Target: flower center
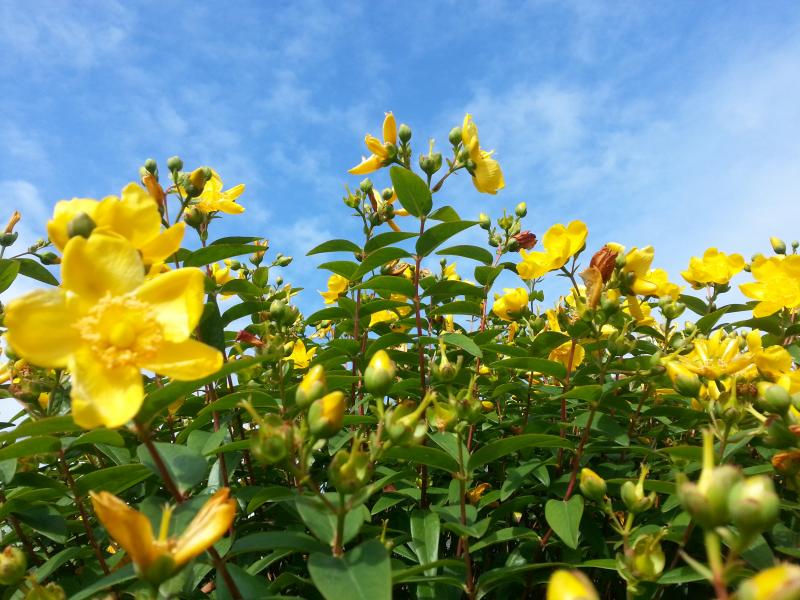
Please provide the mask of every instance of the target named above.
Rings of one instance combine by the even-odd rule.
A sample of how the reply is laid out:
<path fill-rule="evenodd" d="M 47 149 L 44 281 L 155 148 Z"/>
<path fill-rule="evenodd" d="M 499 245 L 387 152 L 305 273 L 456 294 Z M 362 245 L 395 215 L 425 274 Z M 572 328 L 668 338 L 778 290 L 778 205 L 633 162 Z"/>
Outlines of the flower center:
<path fill-rule="evenodd" d="M 156 353 L 163 339 L 161 326 L 156 320 L 151 306 L 129 295 L 121 296 L 112 296 L 108 294 L 99 301 L 76 325 L 82 338 L 89 346 L 96 359 L 100 361 L 109 369 L 125 366 L 138 366 Z"/>

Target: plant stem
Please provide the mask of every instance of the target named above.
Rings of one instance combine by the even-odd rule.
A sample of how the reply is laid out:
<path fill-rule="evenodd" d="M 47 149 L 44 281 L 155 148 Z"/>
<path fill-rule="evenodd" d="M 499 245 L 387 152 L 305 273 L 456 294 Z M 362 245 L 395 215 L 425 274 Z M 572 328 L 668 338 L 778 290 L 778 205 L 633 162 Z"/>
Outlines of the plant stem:
<path fill-rule="evenodd" d="M 719 536 L 713 531 L 705 531 L 705 543 L 709 564 L 713 577 L 712 584 L 716 594 L 717 600 L 728 600 L 729 597 L 725 580 L 724 569 L 721 556 L 721 546 Z"/>
<path fill-rule="evenodd" d="M 460 429 L 457 434 L 457 440 L 459 471 L 458 475 L 459 483 L 460 515 L 460 521 L 462 526 L 466 526 L 466 486 L 467 474 L 464 463 L 462 435 Z M 467 596 L 470 600 L 474 599 L 475 595 L 472 562 L 469 550 L 469 543 L 467 535 L 460 538 L 458 549 L 462 554 L 465 566 L 466 574 L 466 590 Z"/>

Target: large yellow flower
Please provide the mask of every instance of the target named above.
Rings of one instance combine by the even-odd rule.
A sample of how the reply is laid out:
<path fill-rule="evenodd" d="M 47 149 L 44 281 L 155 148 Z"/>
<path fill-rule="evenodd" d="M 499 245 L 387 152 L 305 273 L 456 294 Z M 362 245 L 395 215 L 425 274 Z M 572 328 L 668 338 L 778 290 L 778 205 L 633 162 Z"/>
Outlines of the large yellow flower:
<path fill-rule="evenodd" d="M 150 520 L 142 513 L 132 508 L 113 494 L 106 492 L 90 492 L 93 506 L 98 518 L 110 535 L 125 551 L 131 559 L 140 577 L 155 584 L 160 583 L 175 573 L 190 561 L 204 552 L 220 539 L 231 526 L 236 512 L 236 501 L 229 497 L 229 488 L 221 488 L 206 502 L 180 536 L 169 537 L 169 528 L 172 508 L 165 508 L 162 514 L 159 536 L 155 537 Z"/>
<path fill-rule="evenodd" d="M 319 292 L 323 298 L 325 304 L 333 304 L 347 289 L 349 282 L 346 278 L 336 274 L 332 274 L 328 280 L 328 290 L 325 292 Z"/>
<path fill-rule="evenodd" d="M 646 295 L 662 297 L 669 296 L 676 300 L 680 294 L 681 288 L 675 284 L 669 281 L 667 272 L 662 269 L 650 269 L 654 255 L 654 250 L 651 245 L 640 249 L 634 247 L 628 252 L 622 272 L 628 275 L 628 284 L 631 291 L 637 295 Z"/>
<path fill-rule="evenodd" d="M 774 345 L 764 348 L 762 343 L 761 334 L 758 330 L 753 330 L 747 336 L 747 345 L 754 358 L 755 367 L 769 381 L 780 384 L 792 393 L 800 391 L 800 371 L 793 368 L 794 361 L 790 353 L 783 346 Z"/>
<path fill-rule="evenodd" d="M 681 273 L 685 280 L 695 287 L 701 287 L 711 284 L 718 284 L 723 285 L 728 283 L 730 279 L 744 268 L 745 262 L 741 254 L 733 254 L 727 255 L 712 247 L 706 250 L 702 258 L 692 257 L 690 261 L 689 268 Z"/>
<path fill-rule="evenodd" d="M 87 238 L 74 237 L 66 246 L 62 263 L 63 287 L 53 290 L 37 290 L 9 303 L 6 314 L 7 339 L 18 354 L 32 363 L 49 368 L 68 368 L 72 376 L 72 410 L 75 421 L 84 428 L 122 426 L 136 416 L 144 397 L 141 369 L 145 369 L 178 380 L 193 380 L 212 374 L 222 366 L 220 351 L 190 338 L 202 315 L 204 295 L 204 273 L 196 268 L 176 269 L 145 281 L 144 267 L 138 251 L 122 237 L 97 234 Z"/>
<path fill-rule="evenodd" d="M 751 352 L 740 352 L 740 338 L 736 335 L 725 335 L 722 330 L 717 330 L 708 339 L 695 339 L 692 351 L 685 355 L 676 356 L 676 359 L 680 364 L 691 372 L 709 379 L 717 380 L 726 375 L 733 375 L 745 369 L 753 364 L 754 358 Z"/>
<path fill-rule="evenodd" d="M 752 262 L 751 269 L 752 274 L 756 281 L 740 285 L 741 290 L 747 297 L 760 300 L 752 312 L 755 317 L 763 317 L 771 315 L 783 308 L 795 309 L 800 307 L 800 255 L 791 255 L 786 257 L 778 256 L 767 258 L 759 256 Z"/>
<path fill-rule="evenodd" d="M 473 183 L 476 189 L 482 193 L 494 194 L 505 187 L 503 174 L 498 162 L 492 158 L 493 151 L 488 152 L 480 148 L 477 128 L 470 114 L 466 114 L 462 126 L 462 141 L 469 154 L 471 160 L 475 165 L 471 171 Z"/>
<path fill-rule="evenodd" d="M 303 369 L 308 367 L 313 357 L 316 352 L 317 348 L 313 347 L 308 351 L 301 340 L 297 340 L 292 347 L 292 351 L 288 359 L 293 361 L 296 369 Z"/>
<path fill-rule="evenodd" d="M 218 212 L 229 214 L 240 214 L 244 212 L 244 207 L 236 202 L 239 196 L 245 191 L 245 184 L 239 184 L 223 192 L 223 183 L 217 171 L 211 170 L 212 176 L 206 182 L 202 192 L 197 198 L 195 206 L 197 209 L 205 213 Z"/>
<path fill-rule="evenodd" d="M 161 217 L 156 202 L 142 187 L 135 183 L 130 183 L 122 190 L 121 197 L 109 196 L 100 201 L 80 198 L 59 201 L 55 207 L 53 217 L 47 224 L 47 232 L 52 242 L 62 252 L 73 235 L 88 237 L 92 234 L 111 233 L 122 236 L 141 252 L 144 263 L 149 265 L 163 261 L 179 249 L 184 233 L 185 225 L 182 221 L 161 232 Z"/>
<path fill-rule="evenodd" d="M 505 294 L 496 299 L 492 307 L 492 312 L 500 318 L 506 321 L 512 321 L 522 315 L 527 308 L 529 298 L 528 289 L 520 287 L 515 289 L 504 289 Z"/>
<path fill-rule="evenodd" d="M 392 157 L 390 153 L 390 146 L 397 146 L 397 130 L 395 118 L 391 112 L 387 112 L 383 124 L 383 142 L 382 142 L 370 134 L 365 135 L 365 144 L 372 154 L 368 157 L 363 159 L 361 163 L 347 171 L 352 175 L 361 175 L 370 173 L 390 164 Z"/>
<path fill-rule="evenodd" d="M 517 271 L 524 280 L 531 280 L 540 277 L 550 271 L 563 267 L 571 257 L 577 253 L 584 247 L 588 231 L 585 223 L 576 220 L 569 223 L 566 227 L 562 224 L 553 225 L 544 235 L 542 240 L 544 252 L 520 250 L 523 261 L 517 265 Z"/>

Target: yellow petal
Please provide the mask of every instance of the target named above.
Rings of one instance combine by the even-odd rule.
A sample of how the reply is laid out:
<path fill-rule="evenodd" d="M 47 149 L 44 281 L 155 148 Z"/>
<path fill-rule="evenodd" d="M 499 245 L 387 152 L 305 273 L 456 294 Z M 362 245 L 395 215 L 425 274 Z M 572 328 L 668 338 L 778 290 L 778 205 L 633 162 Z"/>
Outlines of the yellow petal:
<path fill-rule="evenodd" d="M 480 193 L 496 194 L 498 190 L 503 189 L 505 186 L 503 174 L 498 162 L 492 158 L 488 152 L 481 151 L 479 160 L 476 160 L 476 166 L 474 170 L 473 184 Z"/>
<path fill-rule="evenodd" d="M 150 265 L 164 261 L 179 249 L 185 232 L 185 223 L 181 221 L 158 235 L 140 247 L 139 248 L 144 264 Z"/>
<path fill-rule="evenodd" d="M 202 378 L 212 374 L 221 369 L 223 358 L 220 351 L 208 345 L 193 339 L 188 339 L 177 343 L 170 342 L 162 343 L 154 356 L 147 359 L 140 367 L 171 378 L 176 380 L 189 381 Z"/>
<path fill-rule="evenodd" d="M 114 197 L 110 197 L 103 200 L 98 207 L 95 216 L 98 232 L 109 230 L 128 239 L 137 249 L 159 234 L 161 225 L 161 219 L 157 204 L 145 189 L 135 183 L 130 183 L 123 189 L 121 201 Z"/>
<path fill-rule="evenodd" d="M 230 492 L 229 488 L 222 488 L 213 495 L 200 510 L 178 540 L 173 552 L 173 558 L 177 567 L 185 564 L 199 555 L 219 540 L 231 526 L 236 512 L 236 501 L 229 497 Z"/>
<path fill-rule="evenodd" d="M 75 422 L 82 427 L 87 429 L 102 426 L 114 428 L 126 425 L 138 412 L 144 398 L 144 393 L 141 374 L 138 368 L 131 366 L 124 366 L 112 369 L 108 369 L 92 355 L 88 352 L 81 352 L 72 359 L 69 366 L 72 373 L 72 411 Z"/>
<path fill-rule="evenodd" d="M 98 518 L 114 540 L 123 548 L 140 570 L 146 569 L 155 559 L 159 553 L 155 545 L 151 523 L 145 515 L 133 509 L 113 494 L 104 491 L 99 493 L 90 492 L 91 501 Z"/>
<path fill-rule="evenodd" d="M 245 190 L 245 184 L 238 184 L 224 192 L 224 195 L 228 200 L 233 201 L 237 199 Z"/>
<path fill-rule="evenodd" d="M 72 219 L 81 213 L 86 213 L 90 218 L 94 218 L 95 211 L 99 203 L 97 200 L 75 198 L 69 201 L 63 200 L 58 202 L 55 207 L 53 217 L 47 224 L 47 232 L 50 239 L 57 248 L 62 251 L 69 240 L 69 236 L 67 228 Z"/>
<path fill-rule="evenodd" d="M 382 158 L 386 156 L 387 152 L 382 142 L 373 136 L 369 134 L 365 136 L 365 144 L 369 150 L 372 154 Z"/>
<path fill-rule="evenodd" d="M 757 304 L 754 308 L 753 312 L 753 316 L 757 318 L 769 316 L 782 309 L 783 305 L 779 303 L 768 301 L 762 301 Z"/>
<path fill-rule="evenodd" d="M 62 289 L 54 290 L 36 290 L 12 301 L 7 305 L 4 324 L 7 329 L 6 337 L 12 348 L 22 357 L 34 364 L 50 368 L 61 368 L 67 365 L 68 357 L 78 348 L 80 340 L 74 324 L 78 316 L 72 304 L 68 300 Z"/>
<path fill-rule="evenodd" d="M 138 287 L 144 279 L 144 267 L 138 251 L 124 238 L 117 236 L 94 234 L 88 239 L 81 237 L 72 238 L 65 248 L 62 263 L 62 271 L 63 287 L 87 300 L 98 300 L 109 292 L 113 295 L 122 295 Z"/>
<path fill-rule="evenodd" d="M 228 214 L 239 214 L 244 213 L 245 209 L 242 205 L 235 202 L 231 200 L 224 200 L 219 203 L 218 208 L 219 211 Z"/>
<path fill-rule="evenodd" d="M 383 124 L 383 139 L 385 143 L 397 144 L 397 129 L 395 117 L 392 112 L 387 112 Z"/>
<path fill-rule="evenodd" d="M 383 161 L 379 156 L 371 155 L 370 157 L 364 158 L 360 164 L 350 169 L 348 173 L 355 175 L 361 175 L 371 173 L 381 168 Z"/>
<path fill-rule="evenodd" d="M 202 316 L 204 295 L 204 280 L 205 276 L 201 270 L 196 268 L 183 268 L 164 273 L 158 277 L 149 280 L 136 290 L 135 294 L 139 299 L 153 306 L 155 316 L 162 328 L 165 339 L 172 342 L 180 342 L 190 337 Z"/>

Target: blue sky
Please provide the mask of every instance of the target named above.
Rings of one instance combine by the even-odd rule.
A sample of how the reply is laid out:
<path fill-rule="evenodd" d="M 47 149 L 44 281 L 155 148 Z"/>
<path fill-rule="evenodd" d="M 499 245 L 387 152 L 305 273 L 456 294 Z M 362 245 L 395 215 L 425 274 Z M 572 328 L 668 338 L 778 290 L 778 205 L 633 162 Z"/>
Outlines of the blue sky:
<path fill-rule="evenodd" d="M 118 192 L 148 156 L 160 160 L 180 153 L 187 166 L 212 165 L 229 185 L 246 182 L 244 217 L 229 217 L 219 234 L 264 235 L 276 250 L 296 257 L 285 278 L 308 289 L 299 302 L 308 313 L 322 303 L 312 290 L 324 288 L 326 274 L 315 269 L 321 258 L 302 255 L 324 238 L 357 236 L 360 229 L 341 202 L 343 186 L 359 183 L 345 172 L 361 159 L 364 133 L 378 133 L 385 110 L 414 128 L 417 151 L 426 151 L 429 136 L 446 146 L 447 131 L 471 111 L 479 127 L 483 146 L 496 149 L 508 187 L 496 196 L 479 195 L 462 173 L 439 196 L 467 218 L 484 211 L 495 217 L 524 199 L 529 206 L 528 227 L 540 235 L 552 224 L 582 218 L 590 227 L 589 250 L 612 240 L 631 246 L 652 243 L 656 249 L 655 266 L 665 267 L 676 280 L 690 258 L 711 245 L 746 255 L 768 250 L 767 237 L 800 238 L 800 4 L 796 2 L 411 2 L 407 3 L 259 2 L 37 2 L 32 5 L 0 0 L 0 72 L 5 90 L 0 99 L 0 213 L 18 209 L 24 214 L 21 232 L 28 241 L 40 236 L 54 202 L 75 196 L 99 197 Z"/>

